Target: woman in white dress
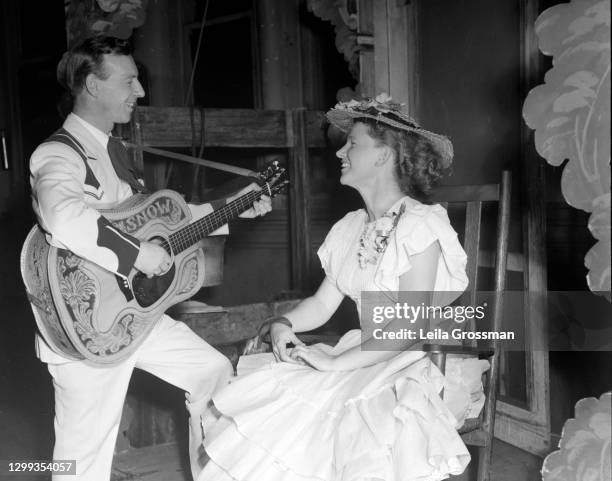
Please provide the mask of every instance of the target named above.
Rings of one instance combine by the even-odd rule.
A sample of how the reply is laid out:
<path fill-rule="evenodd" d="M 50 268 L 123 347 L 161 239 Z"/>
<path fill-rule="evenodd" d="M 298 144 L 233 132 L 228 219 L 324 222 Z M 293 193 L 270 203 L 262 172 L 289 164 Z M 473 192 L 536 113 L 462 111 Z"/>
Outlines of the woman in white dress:
<path fill-rule="evenodd" d="M 399 292 L 412 292 L 412 304 L 449 303 L 467 287 L 466 256 L 442 206 L 419 203 L 418 199 L 446 172 L 452 160 L 452 145 L 448 139 L 421 128 L 384 94 L 371 101 L 340 103 L 326 114 L 331 123 L 349 134 L 346 144 L 336 153 L 342 165 L 340 182 L 356 189 L 362 197 L 366 208 L 351 212 L 333 226 L 318 252 L 326 276 L 317 292 L 284 316 L 269 322 L 274 353 L 244 356 L 239 363 L 239 376 L 212 398 L 219 417 L 204 421 L 205 447 L 209 460 L 198 481 L 383 481 L 438 480 L 463 472 L 471 457 L 456 430 L 475 411 L 472 398 L 477 397 L 479 380 L 486 361 L 456 359 L 449 362 L 447 370 L 455 375 L 449 383 L 412 340 L 397 341 L 386 347 L 357 329 L 347 332 L 334 347 L 323 345 L 305 346 L 295 334 L 317 328 L 327 322 L 346 295 L 355 301 L 361 317 L 361 296 L 363 291 L 380 291 L 397 300 Z M 436 293 L 451 293 L 443 300 L 432 299 Z M 387 326 L 402 325 L 402 319 L 395 319 Z M 444 386 L 445 401 L 438 396 Z"/>

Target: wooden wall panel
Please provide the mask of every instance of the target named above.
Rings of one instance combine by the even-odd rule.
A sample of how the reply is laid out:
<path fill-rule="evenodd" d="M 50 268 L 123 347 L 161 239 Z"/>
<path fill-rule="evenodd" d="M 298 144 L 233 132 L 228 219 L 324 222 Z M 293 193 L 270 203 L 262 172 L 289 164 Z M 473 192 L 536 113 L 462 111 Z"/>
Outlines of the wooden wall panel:
<path fill-rule="evenodd" d="M 210 147 L 273 148 L 286 148 L 292 146 L 291 139 L 287 132 L 286 112 L 281 110 L 223 109 L 204 109 L 204 126 L 205 146 Z M 194 139 L 196 145 L 200 146 L 202 123 L 201 125 L 202 114 L 199 109 L 193 111 L 193 118 L 189 108 L 183 107 L 139 107 L 135 116 L 135 122 L 139 123 L 141 139 L 144 145 L 166 147 L 184 147 L 191 146 Z M 306 135 L 308 147 L 323 147 L 325 143 L 323 124 L 323 113 L 309 110 L 305 115 Z"/>

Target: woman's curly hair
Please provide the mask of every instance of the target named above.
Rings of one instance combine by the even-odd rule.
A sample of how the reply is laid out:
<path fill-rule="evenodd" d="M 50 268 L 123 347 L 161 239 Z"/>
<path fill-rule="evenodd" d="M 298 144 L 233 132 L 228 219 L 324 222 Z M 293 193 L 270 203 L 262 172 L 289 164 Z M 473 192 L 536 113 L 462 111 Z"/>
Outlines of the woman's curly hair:
<path fill-rule="evenodd" d="M 368 128 L 368 134 L 375 140 L 391 148 L 395 153 L 396 168 L 395 173 L 398 184 L 403 193 L 419 200 L 426 200 L 432 189 L 441 178 L 450 172 L 441 155 L 434 147 L 429 139 L 413 131 L 400 130 L 368 118 L 359 118 L 354 121 L 364 123 Z"/>

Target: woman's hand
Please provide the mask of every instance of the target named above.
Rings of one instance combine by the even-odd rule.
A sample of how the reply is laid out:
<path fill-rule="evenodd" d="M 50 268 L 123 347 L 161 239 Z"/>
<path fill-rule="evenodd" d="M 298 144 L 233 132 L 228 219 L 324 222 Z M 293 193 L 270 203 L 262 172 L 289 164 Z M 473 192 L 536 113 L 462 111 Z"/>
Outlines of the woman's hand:
<path fill-rule="evenodd" d="M 277 361 L 289 362 L 290 363 L 300 363 L 292 358 L 287 351 L 287 344 L 292 344 L 296 346 L 304 346 L 304 343 L 300 340 L 289 326 L 281 323 L 272 323 L 270 326 L 270 335 L 273 353 Z"/>
<path fill-rule="evenodd" d="M 296 362 L 302 361 L 314 368 L 320 371 L 339 371 L 336 360 L 337 358 L 313 347 L 309 347 L 302 344 L 294 348 L 291 353 L 291 358 Z"/>

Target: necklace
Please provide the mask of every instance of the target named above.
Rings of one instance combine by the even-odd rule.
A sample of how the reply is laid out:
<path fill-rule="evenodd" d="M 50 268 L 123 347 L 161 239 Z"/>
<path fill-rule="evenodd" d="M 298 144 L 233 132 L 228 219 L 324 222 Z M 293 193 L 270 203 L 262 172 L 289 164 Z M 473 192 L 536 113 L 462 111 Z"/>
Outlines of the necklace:
<path fill-rule="evenodd" d="M 388 245 L 389 239 L 393 232 L 396 228 L 401 216 L 405 210 L 405 205 L 403 202 L 397 212 L 388 212 L 374 221 L 366 223 L 363 231 L 359 240 L 359 246 L 358 257 L 360 268 L 365 269 L 368 264 L 376 264 L 381 256 L 385 251 Z"/>

